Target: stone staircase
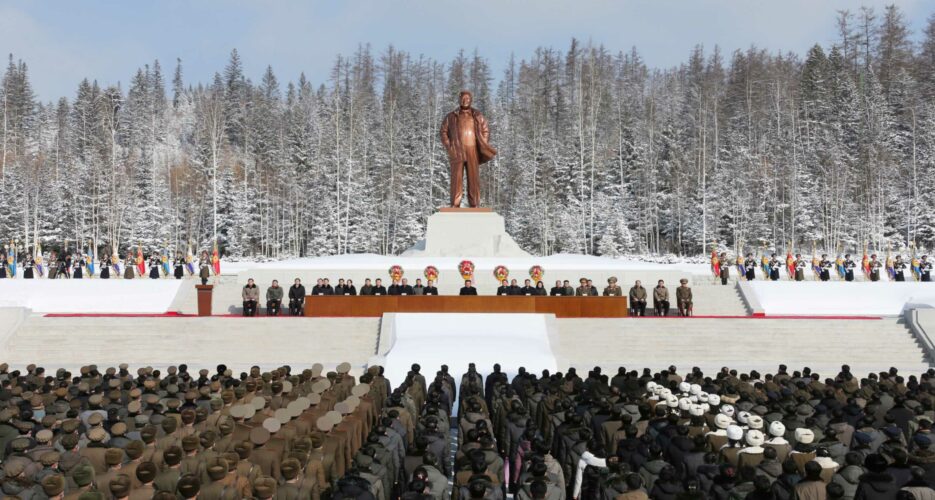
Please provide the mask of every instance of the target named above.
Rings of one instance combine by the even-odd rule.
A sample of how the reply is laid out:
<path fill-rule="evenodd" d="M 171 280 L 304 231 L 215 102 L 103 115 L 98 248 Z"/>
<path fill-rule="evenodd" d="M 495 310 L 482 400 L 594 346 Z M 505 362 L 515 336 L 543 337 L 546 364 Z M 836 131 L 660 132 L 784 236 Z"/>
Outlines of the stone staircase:
<path fill-rule="evenodd" d="M 750 312 L 736 284 L 730 283 L 724 287 L 719 281 L 716 285 L 708 280 L 697 280 L 693 288 L 693 294 L 694 300 L 693 311 L 695 315 L 704 316 L 749 316 Z M 677 313 L 677 308 L 673 307 L 673 314 Z M 670 293 L 674 300 L 674 289 Z"/>
<path fill-rule="evenodd" d="M 681 370 L 690 370 L 692 366 L 699 366 L 707 372 L 725 366 L 742 370 L 755 369 L 773 371 L 783 362 L 793 369 L 809 366 L 823 375 L 834 376 L 842 364 L 850 364 L 856 373 L 885 370 L 892 365 L 913 374 L 928 370 L 930 363 L 919 344 L 903 322 L 894 318 L 866 320 L 814 319 L 760 319 L 652 318 L 648 317 L 611 320 L 567 319 L 558 320 L 559 341 L 553 349 L 572 366 L 585 370 L 599 365 L 615 374 L 619 366 L 635 369 L 646 367 L 659 369 L 674 364 Z"/>

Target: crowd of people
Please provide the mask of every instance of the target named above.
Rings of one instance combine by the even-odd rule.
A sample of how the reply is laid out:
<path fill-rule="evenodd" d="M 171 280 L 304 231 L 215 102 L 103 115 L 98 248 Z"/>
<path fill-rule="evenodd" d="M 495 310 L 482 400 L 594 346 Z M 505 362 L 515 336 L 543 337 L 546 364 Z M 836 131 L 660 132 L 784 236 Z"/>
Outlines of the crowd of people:
<path fill-rule="evenodd" d="M 433 374 L 424 374 L 416 363 L 395 388 L 379 366 L 371 366 L 355 378 L 347 362 L 328 372 L 319 364 L 300 371 L 290 367 L 235 373 L 223 365 L 194 372 L 183 364 L 165 369 L 85 366 L 76 373 L 31 365 L 20 371 L 0 364 L 0 487 L 5 497 L 27 500 L 223 499 L 502 500 L 509 494 L 518 500 L 817 499 L 901 500 L 935 498 L 935 370 L 905 377 L 895 369 L 860 377 L 845 366 L 831 378 L 806 369 L 791 372 L 782 364 L 774 374 L 742 373 L 724 368 L 709 375 L 696 368 L 682 375 L 674 366 L 658 372 L 621 368 L 614 374 L 595 368 L 580 376 L 573 367 L 562 373 L 531 373 L 521 368 L 511 378 L 496 365 L 485 377 L 473 364 L 456 380 L 444 364 Z"/>
<path fill-rule="evenodd" d="M 147 260 L 140 254 L 135 256 L 130 252 L 122 262 L 116 255 L 104 254 L 97 260 L 80 252 L 64 252 L 60 254 L 53 251 L 44 256 L 36 257 L 29 255 L 15 259 L 12 255 L 5 257 L 0 253 L 0 279 L 19 277 L 23 279 L 83 279 L 87 278 L 108 279 L 130 279 L 143 278 L 156 279 L 169 278 L 180 279 L 197 276 L 205 285 L 212 274 L 212 260 L 207 251 L 202 252 L 200 259 L 195 260 L 191 255 L 185 256 L 180 253 L 173 259 L 167 255 L 151 254 Z"/>
<path fill-rule="evenodd" d="M 805 281 L 809 272 L 814 279 L 825 282 L 832 280 L 833 276 L 837 275 L 837 279 L 849 282 L 855 281 L 858 271 L 863 274 L 865 280 L 873 282 L 880 281 L 882 276 L 887 276 L 890 281 L 905 282 L 909 276 L 920 282 L 931 282 L 933 265 L 925 254 L 919 260 L 914 257 L 905 260 L 899 253 L 894 258 L 888 254 L 882 261 L 875 253 L 863 256 L 859 265 L 849 253 L 832 260 L 826 253 L 820 256 L 805 257 L 801 254 L 788 254 L 784 260 L 774 253 L 769 256 L 764 255 L 758 258 L 752 253 L 747 253 L 745 257 L 738 255 L 733 266 L 726 252 L 719 253 L 711 252 L 711 266 L 714 276 L 719 279 L 723 285 L 727 285 L 730 278 L 730 268 L 735 267 L 740 279 L 748 281 L 756 281 L 758 268 L 763 279 L 771 281 L 780 281 L 785 273 L 790 281 Z"/>
<path fill-rule="evenodd" d="M 424 286 L 421 279 L 416 279 L 415 285 L 410 285 L 406 278 L 394 279 L 389 287 L 384 286 L 380 278 L 373 280 L 367 278 L 359 292 L 351 279 L 339 279 L 336 286 L 331 286 L 329 278 L 319 278 L 311 290 L 310 295 L 383 296 L 415 296 L 438 295 L 438 289 L 430 278 Z M 542 281 L 537 281 L 535 288 L 528 278 L 521 288 L 514 279 L 510 282 L 504 279 L 496 291 L 496 296 L 598 296 L 598 291 L 591 279 L 581 278 L 577 288 L 572 287 L 568 280 L 557 280 L 548 293 Z M 632 316 L 646 316 L 648 292 L 637 279 L 628 292 L 629 306 Z M 260 302 L 260 290 L 252 277 L 242 289 L 243 311 L 244 316 L 256 316 Z M 289 315 L 297 316 L 302 314 L 307 289 L 297 277 L 287 293 Z M 670 295 L 663 279 L 652 289 L 653 309 L 655 316 L 670 316 Z M 679 316 L 691 316 L 693 308 L 693 295 L 687 279 L 681 279 L 675 293 Z M 284 293 L 277 280 L 273 280 L 265 295 L 267 316 L 275 316 L 281 313 Z M 606 297 L 620 297 L 624 294 L 615 277 L 610 277 L 602 295 Z M 471 280 L 466 280 L 458 293 L 462 296 L 474 296 L 479 295 Z"/>

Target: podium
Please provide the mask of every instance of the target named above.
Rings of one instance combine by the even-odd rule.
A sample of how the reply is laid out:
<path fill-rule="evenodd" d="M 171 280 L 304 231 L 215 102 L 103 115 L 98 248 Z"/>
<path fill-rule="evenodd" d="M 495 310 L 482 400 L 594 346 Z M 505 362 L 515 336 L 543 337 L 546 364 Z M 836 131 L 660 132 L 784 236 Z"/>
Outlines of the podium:
<path fill-rule="evenodd" d="M 196 285 L 197 292 L 198 312 L 198 316 L 211 316 L 212 312 L 213 285 Z"/>

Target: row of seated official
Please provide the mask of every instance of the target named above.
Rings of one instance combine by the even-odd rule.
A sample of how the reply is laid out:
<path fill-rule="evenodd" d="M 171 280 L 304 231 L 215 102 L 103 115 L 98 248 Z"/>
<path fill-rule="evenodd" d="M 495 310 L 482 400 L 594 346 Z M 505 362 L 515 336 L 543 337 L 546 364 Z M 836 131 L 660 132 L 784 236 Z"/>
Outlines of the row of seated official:
<path fill-rule="evenodd" d="M 428 286 L 423 286 L 420 279 L 416 279 L 416 286 L 410 286 L 405 278 L 398 282 L 394 282 L 388 289 L 382 286 L 381 279 L 376 279 L 373 286 L 368 278 L 361 290 L 361 295 L 439 295 L 432 279 L 428 281 Z M 510 285 L 504 279 L 497 291 L 497 295 L 532 296 L 545 296 L 545 286 L 540 280 L 533 289 L 527 279 L 524 287 L 519 287 L 514 279 Z M 572 294 L 568 281 L 557 281 L 549 296 L 597 296 L 596 289 L 588 280 L 582 277 L 581 284 Z M 337 287 L 332 288 L 326 279 L 319 279 L 313 290 L 312 295 L 357 295 L 352 281 L 340 279 Z M 253 316 L 257 314 L 260 297 L 259 289 L 251 277 L 242 289 L 243 309 L 243 316 Z M 647 303 L 647 293 L 638 279 L 628 293 L 630 314 L 634 316 L 645 316 Z M 659 280 L 656 287 L 652 291 L 655 316 L 668 316 L 670 307 L 669 292 L 663 280 Z M 284 293 L 276 279 L 266 291 L 266 307 L 268 316 L 276 316 L 280 315 Z M 692 291 L 687 285 L 687 279 L 682 279 L 676 290 L 676 299 L 679 316 L 692 316 Z M 306 290 L 297 277 L 288 294 L 290 315 L 297 316 L 302 314 Z M 603 296 L 622 296 L 622 289 L 617 284 L 616 278 L 611 277 L 604 291 Z M 459 292 L 460 296 L 476 296 L 478 293 L 471 280 L 466 280 Z"/>
<path fill-rule="evenodd" d="M 408 285 L 407 280 L 403 278 L 400 283 L 394 283 L 388 289 L 382 285 L 382 279 L 376 279 L 373 285 L 368 277 L 359 295 L 438 295 L 438 291 L 434 284 L 433 280 L 428 280 L 428 286 L 422 286 L 421 279 L 417 279 L 415 286 Z M 332 287 L 327 279 L 319 279 L 317 283 L 312 290 L 312 295 L 343 295 L 354 296 L 358 294 L 352 280 L 341 279 L 336 287 Z M 242 289 L 243 311 L 243 316 L 253 316 L 257 314 L 260 297 L 259 289 L 251 277 Z M 306 294 L 306 290 L 300 279 L 296 278 L 293 285 L 289 288 L 288 299 L 289 315 L 298 316 L 302 314 Z M 266 307 L 268 316 L 276 316 L 280 315 L 284 293 L 277 280 L 273 280 L 272 284 L 266 291 Z"/>

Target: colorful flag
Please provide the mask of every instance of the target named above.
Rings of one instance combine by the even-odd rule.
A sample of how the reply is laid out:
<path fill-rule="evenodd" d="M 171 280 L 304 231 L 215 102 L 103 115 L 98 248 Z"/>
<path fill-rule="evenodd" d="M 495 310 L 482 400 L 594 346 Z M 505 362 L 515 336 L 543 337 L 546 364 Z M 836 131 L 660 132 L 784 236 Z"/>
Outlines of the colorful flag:
<path fill-rule="evenodd" d="M 120 262 L 117 245 L 114 242 L 112 245 L 112 253 L 110 258 L 114 271 L 117 276 L 120 276 L 121 271 L 120 270 Z"/>
<path fill-rule="evenodd" d="M 895 274 L 894 261 L 891 256 L 889 248 L 888 246 L 885 261 L 885 269 L 888 276 L 891 281 L 895 279 Z"/>
<path fill-rule="evenodd" d="M 40 277 L 44 275 L 43 258 L 41 244 L 37 239 L 35 246 L 35 258 L 36 268 L 38 273 Z"/>
<path fill-rule="evenodd" d="M 215 275 L 220 275 L 220 264 L 219 253 L 218 249 L 217 242 L 215 241 L 211 258 L 213 270 Z"/>
<path fill-rule="evenodd" d="M 95 273 L 97 258 L 96 244 L 91 243 L 91 247 L 85 255 L 85 259 L 89 274 L 89 277 L 94 277 Z"/>
<path fill-rule="evenodd" d="M 710 259 L 710 263 L 711 269 L 713 274 L 716 278 L 720 276 L 720 262 L 717 254 L 716 248 L 712 250 Z"/>
<path fill-rule="evenodd" d="M 820 280 L 822 270 L 821 269 L 821 262 L 819 258 L 813 254 L 812 261 L 812 269 L 816 280 Z"/>
<path fill-rule="evenodd" d="M 145 264 L 142 251 L 141 244 L 138 245 L 138 250 L 136 258 L 136 265 L 139 277 L 142 277 L 146 275 L 145 270 Z"/>
<path fill-rule="evenodd" d="M 185 257 L 186 268 L 190 276 L 194 274 L 194 257 L 192 253 L 191 244 L 188 245 L 186 259 Z"/>
<path fill-rule="evenodd" d="M 920 281 L 921 277 L 921 267 L 919 259 L 917 257 L 915 245 L 913 243 L 912 248 L 912 255 L 910 263 L 910 269 L 913 276 L 916 281 Z"/>
<path fill-rule="evenodd" d="M 786 265 L 788 276 L 793 279 L 795 278 L 795 271 L 796 263 L 794 258 L 790 250 L 787 254 L 786 261 Z"/>
<path fill-rule="evenodd" d="M 10 247 L 7 247 L 6 258 L 6 263 L 8 270 L 8 275 L 12 278 L 16 278 L 16 259 L 15 244 L 11 241 Z"/>
<path fill-rule="evenodd" d="M 868 280 L 871 273 L 870 263 L 870 259 L 866 249 L 865 250 L 862 259 L 861 267 L 866 277 Z"/>
<path fill-rule="evenodd" d="M 841 278 L 845 278 L 846 272 L 845 262 L 842 256 L 838 256 L 835 263 L 836 270 Z"/>
<path fill-rule="evenodd" d="M 738 253 L 736 260 L 736 267 L 738 271 L 739 275 L 739 279 L 744 280 L 746 279 L 746 268 L 744 260 L 742 256 Z"/>
<path fill-rule="evenodd" d="M 165 277 L 171 274 L 170 270 L 170 266 L 168 254 L 168 250 L 164 249 L 162 253 L 161 260 L 162 267 Z"/>
<path fill-rule="evenodd" d="M 761 258 L 761 268 L 764 274 L 768 279 L 770 275 L 770 260 L 768 256 L 764 252 L 764 254 Z"/>

